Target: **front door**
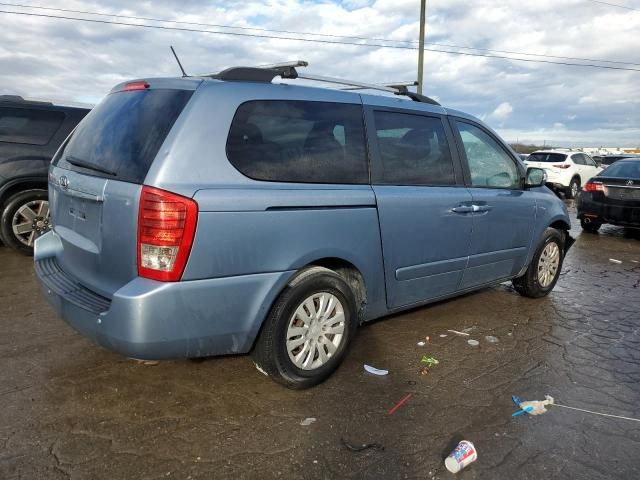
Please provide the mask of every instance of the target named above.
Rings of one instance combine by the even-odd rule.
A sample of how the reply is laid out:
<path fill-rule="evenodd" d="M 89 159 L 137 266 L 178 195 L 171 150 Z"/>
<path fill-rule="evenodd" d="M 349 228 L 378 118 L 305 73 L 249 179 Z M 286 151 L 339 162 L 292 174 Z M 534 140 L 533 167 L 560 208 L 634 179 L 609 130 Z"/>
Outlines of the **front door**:
<path fill-rule="evenodd" d="M 456 119 L 451 122 L 456 134 L 460 152 L 466 160 L 464 164 L 467 181 L 473 202 L 473 232 L 468 264 L 461 285 L 461 289 L 467 289 L 515 276 L 524 265 L 531 242 L 531 237 L 536 218 L 536 204 L 532 193 L 524 189 L 523 172 L 518 166 L 518 162 L 497 137 L 480 125 L 463 119 Z"/>
<path fill-rule="evenodd" d="M 392 309 L 422 302 L 449 294 L 457 290 L 467 261 L 471 238 L 472 218 L 471 195 L 463 184 L 462 169 L 456 153 L 452 148 L 453 138 L 450 128 L 439 115 L 420 112 L 411 113 L 389 109 L 372 107 L 366 111 L 372 161 L 372 183 L 377 203 L 384 259 L 388 307 Z"/>

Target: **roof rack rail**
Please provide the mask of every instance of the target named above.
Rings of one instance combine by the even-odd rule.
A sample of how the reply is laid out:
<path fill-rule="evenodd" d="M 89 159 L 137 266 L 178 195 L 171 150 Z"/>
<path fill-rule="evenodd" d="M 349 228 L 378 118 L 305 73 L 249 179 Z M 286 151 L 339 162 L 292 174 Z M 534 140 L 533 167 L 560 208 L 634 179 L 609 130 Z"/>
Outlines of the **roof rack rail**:
<path fill-rule="evenodd" d="M 352 90 L 366 89 L 389 92 L 398 95 L 406 96 L 417 102 L 439 105 L 435 100 L 408 90 L 408 86 L 415 86 L 418 82 L 399 83 L 387 85 L 379 85 L 325 76 L 301 74 L 295 68 L 308 66 L 308 62 L 301 60 L 254 67 L 232 67 L 215 74 L 207 74 L 202 76 L 225 81 L 249 81 L 269 83 L 275 78 L 279 76 L 284 79 L 303 79 L 346 86 Z"/>

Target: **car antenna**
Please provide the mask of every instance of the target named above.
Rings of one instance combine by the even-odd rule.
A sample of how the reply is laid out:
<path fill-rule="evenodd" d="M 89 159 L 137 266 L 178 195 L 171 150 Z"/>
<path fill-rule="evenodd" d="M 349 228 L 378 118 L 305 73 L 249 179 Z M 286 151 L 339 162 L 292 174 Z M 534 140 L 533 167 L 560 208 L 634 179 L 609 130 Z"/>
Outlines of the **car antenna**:
<path fill-rule="evenodd" d="M 183 67 L 172 45 L 170 48 L 175 58 L 182 73 L 183 78 L 184 77 L 188 77 L 188 76 Z"/>

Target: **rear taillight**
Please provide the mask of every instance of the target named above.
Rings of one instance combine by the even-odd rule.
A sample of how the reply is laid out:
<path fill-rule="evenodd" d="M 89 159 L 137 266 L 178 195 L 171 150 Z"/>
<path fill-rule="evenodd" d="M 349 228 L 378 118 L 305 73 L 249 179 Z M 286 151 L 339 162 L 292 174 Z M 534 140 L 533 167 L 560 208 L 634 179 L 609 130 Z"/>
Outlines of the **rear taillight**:
<path fill-rule="evenodd" d="M 191 199 L 155 188 L 143 186 L 140 200 L 138 220 L 138 276 L 161 281 L 179 281 L 182 276 L 191 248 L 195 234 L 198 211 L 197 203 Z"/>
<path fill-rule="evenodd" d="M 605 187 L 602 183 L 598 182 L 587 182 L 583 187 L 583 191 L 588 192 L 605 192 Z"/>
<path fill-rule="evenodd" d="M 570 167 L 570 165 L 568 164 L 556 164 L 551 166 L 562 169 L 566 169 Z"/>

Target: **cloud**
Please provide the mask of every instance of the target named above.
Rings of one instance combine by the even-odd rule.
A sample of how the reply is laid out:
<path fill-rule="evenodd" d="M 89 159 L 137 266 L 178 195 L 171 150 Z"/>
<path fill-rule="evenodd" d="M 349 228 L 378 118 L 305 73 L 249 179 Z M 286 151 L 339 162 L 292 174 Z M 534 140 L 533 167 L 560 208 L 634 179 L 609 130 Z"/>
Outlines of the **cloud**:
<path fill-rule="evenodd" d="M 490 116 L 500 121 L 506 120 L 513 111 L 512 105 L 508 102 L 503 102 L 497 106 Z"/>
<path fill-rule="evenodd" d="M 380 83 L 416 79 L 417 50 L 397 49 L 227 35 L 221 32 L 265 35 L 269 32 L 222 27 L 226 26 L 393 39 L 395 45 L 414 45 L 397 41 L 417 41 L 419 5 L 415 0 L 269 0 L 265 2 L 232 0 L 198 0 L 139 2 L 120 0 L 57 0 L 54 7 L 153 18 L 163 18 L 217 25 L 200 26 L 100 17 L 109 20 L 215 31 L 219 33 L 187 32 L 2 14 L 3 40 L 0 44 L 0 92 L 57 100 L 78 101 L 99 100 L 112 86 L 126 79 L 157 76 L 175 76 L 179 73 L 168 47 L 174 45 L 188 73 L 215 72 L 232 65 L 256 65 L 300 58 L 310 61 L 309 73 Z M 585 68 L 425 51 L 425 95 L 440 97 L 442 105 L 484 117 L 506 140 L 547 138 L 551 131 L 559 143 L 637 145 L 640 140 L 640 72 Z M 440 46 L 444 44 L 507 51 L 519 51 L 571 57 L 587 57 L 634 62 L 640 13 L 577 0 L 524 2 L 513 0 L 444 1 L 427 3 L 427 43 L 427 49 L 475 52 L 471 50 Z M 9 10 L 90 18 L 86 15 L 13 7 Z M 570 128 L 552 129 L 548 126 L 569 120 Z M 338 37 L 314 37 L 328 41 L 346 40 Z M 284 37 L 301 37 L 295 34 L 278 33 Z M 640 70 L 638 65 L 620 65 Z"/>

